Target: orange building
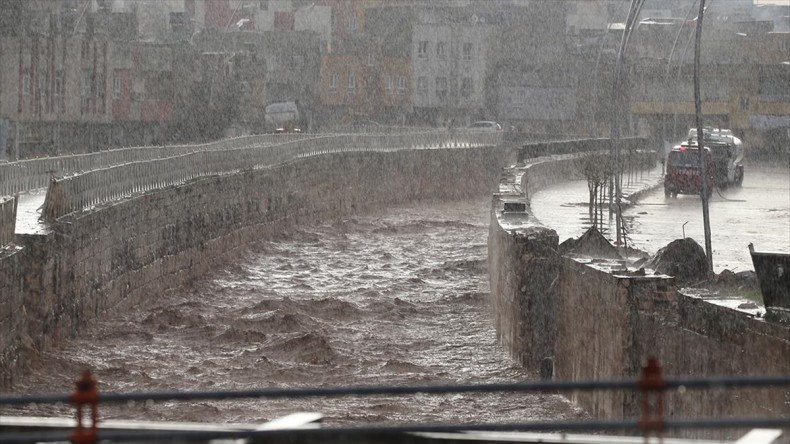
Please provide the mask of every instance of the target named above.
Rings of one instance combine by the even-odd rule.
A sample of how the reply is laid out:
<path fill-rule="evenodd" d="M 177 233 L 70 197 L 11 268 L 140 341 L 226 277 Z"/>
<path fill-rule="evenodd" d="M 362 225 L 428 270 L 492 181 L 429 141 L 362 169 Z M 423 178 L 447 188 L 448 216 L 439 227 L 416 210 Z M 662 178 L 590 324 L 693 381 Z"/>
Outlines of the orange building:
<path fill-rule="evenodd" d="M 325 105 L 360 108 L 364 105 L 365 91 L 367 86 L 364 66 L 360 57 L 353 55 L 323 55 L 321 62 L 321 82 L 320 95 L 321 103 Z"/>
<path fill-rule="evenodd" d="M 320 80 L 320 98 L 326 121 L 332 123 L 350 123 L 356 120 L 374 120 L 383 123 L 398 123 L 404 121 L 404 114 L 411 111 L 411 63 L 408 48 L 401 54 L 392 52 L 391 45 L 380 28 L 373 32 L 366 29 L 368 12 L 388 7 L 392 2 L 377 0 L 322 0 L 317 3 L 332 8 L 332 37 L 322 56 Z M 402 32 L 410 33 L 408 29 Z"/>

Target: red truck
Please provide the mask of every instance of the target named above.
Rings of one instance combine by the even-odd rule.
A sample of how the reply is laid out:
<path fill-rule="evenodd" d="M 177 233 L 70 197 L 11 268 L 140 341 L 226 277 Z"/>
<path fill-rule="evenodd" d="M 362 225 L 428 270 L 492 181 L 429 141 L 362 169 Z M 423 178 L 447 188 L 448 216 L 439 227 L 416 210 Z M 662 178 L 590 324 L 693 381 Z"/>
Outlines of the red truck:
<path fill-rule="evenodd" d="M 709 197 L 715 187 L 726 188 L 731 185 L 741 186 L 744 176 L 744 170 L 741 162 L 743 158 L 743 151 L 741 141 L 726 130 L 716 129 L 704 129 L 704 143 L 707 177 L 707 191 Z M 679 194 L 701 194 L 702 188 L 698 144 L 696 138 L 696 129 L 689 133 L 689 141 L 675 147 L 669 154 L 667 158 L 664 188 L 666 197 L 675 197 Z"/>
<path fill-rule="evenodd" d="M 679 194 L 701 194 L 702 187 L 699 150 L 696 143 L 690 144 L 686 142 L 681 145 L 674 147 L 667 157 L 666 170 L 664 181 L 664 189 L 666 197 L 675 197 Z M 705 154 L 707 178 L 707 187 L 708 197 L 711 194 L 714 186 L 713 165 L 709 147 L 705 147 Z"/>

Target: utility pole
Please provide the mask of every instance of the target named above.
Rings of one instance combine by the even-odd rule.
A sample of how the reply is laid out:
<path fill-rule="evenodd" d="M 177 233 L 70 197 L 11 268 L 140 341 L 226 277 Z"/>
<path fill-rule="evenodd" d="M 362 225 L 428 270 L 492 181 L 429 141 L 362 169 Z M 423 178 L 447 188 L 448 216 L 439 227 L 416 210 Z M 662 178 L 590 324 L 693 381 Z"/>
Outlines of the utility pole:
<path fill-rule="evenodd" d="M 611 131 L 610 136 L 612 144 L 611 154 L 612 170 L 612 178 L 610 182 L 610 216 L 613 205 L 615 210 L 616 242 L 617 248 L 622 245 L 621 211 L 620 204 L 621 195 L 620 172 L 620 133 L 619 110 L 623 105 L 621 90 L 622 65 L 632 29 L 645 0 L 631 0 L 630 6 L 618 53 L 614 71 L 614 79 L 612 95 Z"/>
<path fill-rule="evenodd" d="M 662 146 L 662 176 L 665 172 L 665 164 L 668 153 L 666 143 L 672 143 L 672 139 L 667 136 L 666 121 L 667 113 L 666 104 L 670 86 L 669 80 L 671 68 L 671 64 L 674 53 L 682 33 L 685 28 L 685 24 L 691 17 L 695 4 L 693 0 L 690 5 L 684 20 L 680 25 L 674 40 L 667 62 L 666 71 L 663 84 L 664 86 L 664 93 L 662 99 L 661 124 Z M 684 56 L 680 61 L 680 66 L 682 66 Z M 674 131 L 670 137 L 675 136 Z M 671 145 L 668 147 L 671 149 Z"/>
<path fill-rule="evenodd" d="M 707 166 L 706 162 L 707 158 L 704 151 L 704 137 L 702 117 L 699 74 L 701 37 L 703 17 L 705 6 L 705 0 L 700 0 L 698 16 L 696 26 L 694 67 L 694 85 L 695 107 L 698 146 L 701 177 L 701 194 L 705 240 L 705 248 L 709 271 L 713 270 L 712 254 L 710 220 L 709 215 L 708 200 L 709 194 L 707 180 Z"/>

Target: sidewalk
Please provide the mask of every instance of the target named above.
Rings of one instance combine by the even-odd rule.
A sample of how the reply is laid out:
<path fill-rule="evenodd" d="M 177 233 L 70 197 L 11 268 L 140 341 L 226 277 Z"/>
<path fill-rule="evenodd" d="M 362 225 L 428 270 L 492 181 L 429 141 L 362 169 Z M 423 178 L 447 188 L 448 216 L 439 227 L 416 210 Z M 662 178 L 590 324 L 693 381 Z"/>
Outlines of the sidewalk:
<path fill-rule="evenodd" d="M 633 205 L 646 193 L 655 189 L 663 184 L 663 167 L 659 165 L 650 171 L 644 171 L 635 173 L 633 177 L 629 179 L 627 175 L 623 177 L 621 185 L 621 208 L 626 208 Z"/>
<path fill-rule="evenodd" d="M 553 229 L 557 232 L 561 242 L 569 238 L 576 238 L 582 235 L 590 226 L 589 213 L 589 192 L 586 181 L 582 179 L 577 179 L 554 185 L 548 189 L 537 192 L 532 198 L 530 204 L 534 217 L 542 224 Z M 621 210 L 625 210 L 631 207 L 643 196 L 662 185 L 663 181 L 662 169 L 660 163 L 656 168 L 635 173 L 630 179 L 627 174 L 623 177 L 621 187 Z M 609 212 L 608 191 L 600 208 L 604 212 L 601 230 L 607 238 L 615 229 L 613 221 Z"/>

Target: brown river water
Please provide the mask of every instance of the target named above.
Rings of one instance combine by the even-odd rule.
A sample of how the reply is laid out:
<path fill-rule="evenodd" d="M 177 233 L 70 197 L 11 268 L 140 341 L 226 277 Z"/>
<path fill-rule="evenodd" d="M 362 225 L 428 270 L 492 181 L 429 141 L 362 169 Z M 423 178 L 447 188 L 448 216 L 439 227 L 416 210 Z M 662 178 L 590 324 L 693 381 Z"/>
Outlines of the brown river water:
<path fill-rule="evenodd" d="M 237 259 L 189 286 L 156 297 L 148 304 L 94 322 L 76 338 L 62 343 L 35 362 L 27 375 L 12 388 L 15 393 L 68 393 L 84 367 L 92 370 L 102 392 L 237 390 L 243 389 L 496 383 L 536 380 L 536 374 L 515 364 L 495 339 L 486 265 L 490 201 L 486 200 L 414 205 L 330 223 L 299 227 L 287 235 L 252 245 L 238 253 Z M 585 415 L 559 395 L 511 393 L 381 396 L 284 399 L 246 399 L 230 401 L 157 401 L 101 405 L 101 418 L 258 423 L 297 411 L 323 412 L 326 425 L 422 423 L 497 423 L 575 419 Z M 1 410 L 0 415 L 73 415 L 67 405 L 29 405 Z"/>

